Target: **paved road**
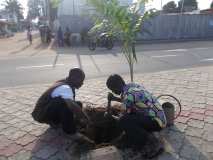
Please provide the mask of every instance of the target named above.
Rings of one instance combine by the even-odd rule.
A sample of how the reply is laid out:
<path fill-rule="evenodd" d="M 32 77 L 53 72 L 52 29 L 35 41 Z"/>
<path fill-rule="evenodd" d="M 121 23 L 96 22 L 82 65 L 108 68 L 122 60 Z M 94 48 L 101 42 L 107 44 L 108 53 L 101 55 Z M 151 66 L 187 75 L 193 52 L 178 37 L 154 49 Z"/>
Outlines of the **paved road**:
<path fill-rule="evenodd" d="M 52 53 L 50 54 L 28 54 L 8 56 L 0 56 L 0 87 L 9 87 L 28 84 L 41 83 L 48 83 L 66 76 L 68 70 L 73 67 L 80 67 L 84 69 L 88 78 L 86 79 L 99 77 L 108 75 L 112 73 L 122 73 L 124 74 L 129 72 L 128 66 L 124 57 L 121 53 L 118 47 L 110 51 L 104 49 L 98 48 L 95 52 L 91 52 L 86 48 L 75 48 L 71 50 L 65 49 L 56 50 L 57 55 Z M 211 42 L 194 42 L 189 45 L 186 43 L 175 44 L 177 43 L 165 44 L 149 45 L 149 47 L 137 46 L 138 62 L 135 67 L 135 72 L 143 73 L 146 72 L 154 72 L 159 71 L 201 66 L 209 65 L 213 65 L 213 58 Z M 28 50 L 33 53 L 43 51 L 41 50 Z M 56 63 L 54 68 L 55 61 Z"/>

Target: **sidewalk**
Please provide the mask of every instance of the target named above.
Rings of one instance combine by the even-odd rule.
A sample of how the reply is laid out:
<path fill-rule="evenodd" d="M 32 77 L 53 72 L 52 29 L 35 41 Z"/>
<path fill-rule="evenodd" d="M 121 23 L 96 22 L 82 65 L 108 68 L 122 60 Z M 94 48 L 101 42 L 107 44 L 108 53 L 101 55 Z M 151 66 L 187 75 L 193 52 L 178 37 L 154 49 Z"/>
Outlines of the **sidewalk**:
<path fill-rule="evenodd" d="M 171 94 L 180 99 L 183 106 L 183 111 L 180 117 L 176 121 L 175 126 L 162 132 L 164 136 L 166 145 L 166 153 L 157 158 L 160 160 L 213 160 L 213 67 L 202 67 L 200 68 L 196 68 L 163 72 L 144 74 L 136 74 L 135 76 L 136 82 L 142 82 L 148 90 L 152 91 L 156 95 L 164 93 Z M 38 97 L 49 85 L 31 85 L 12 88 L 4 88 L 0 89 L 0 160 L 66 160 L 66 156 L 68 155 L 66 148 L 72 143 L 66 138 L 65 138 L 60 134 L 55 132 L 47 126 L 36 123 L 32 118 L 30 114 Z M 77 99 L 88 102 L 94 103 L 98 105 L 105 104 L 107 91 L 105 84 L 106 78 L 101 78 L 99 79 L 95 79 L 87 80 L 84 85 L 79 91 Z"/>
<path fill-rule="evenodd" d="M 40 38 L 39 33 L 38 31 L 34 31 L 33 34 L 33 40 L 32 45 L 29 45 L 29 41 L 27 39 L 27 35 L 26 30 L 25 32 L 17 33 L 16 33 L 14 37 L 0 39 L 0 57 L 8 57 L 27 56 L 32 56 L 30 57 L 37 55 L 48 55 L 55 54 L 55 50 L 51 48 L 52 46 L 52 41 L 50 45 L 46 44 L 42 44 Z"/>
<path fill-rule="evenodd" d="M 11 58 L 23 56 L 28 57 L 41 56 L 43 55 L 48 56 L 57 54 L 77 54 L 86 55 L 90 54 L 94 55 L 102 53 L 103 54 L 107 54 L 111 53 L 114 54 L 121 53 L 121 50 L 119 46 L 115 45 L 115 46 L 112 51 L 111 49 L 110 51 L 103 48 L 98 47 L 95 51 L 90 51 L 86 43 L 84 46 L 81 46 L 75 45 L 71 47 L 67 47 L 57 48 L 54 44 L 54 40 L 53 38 L 50 44 L 42 44 L 40 38 L 39 33 L 38 31 L 34 31 L 33 42 L 32 46 L 31 44 L 30 46 L 26 36 L 27 33 L 25 32 L 20 33 L 16 33 L 14 37 L 0 39 L 0 58 L 4 57 Z M 136 47 L 137 52 L 157 51 L 180 50 L 195 48 L 201 49 L 212 48 L 212 41 L 189 41 L 185 42 L 181 42 L 163 43 L 139 43 Z"/>

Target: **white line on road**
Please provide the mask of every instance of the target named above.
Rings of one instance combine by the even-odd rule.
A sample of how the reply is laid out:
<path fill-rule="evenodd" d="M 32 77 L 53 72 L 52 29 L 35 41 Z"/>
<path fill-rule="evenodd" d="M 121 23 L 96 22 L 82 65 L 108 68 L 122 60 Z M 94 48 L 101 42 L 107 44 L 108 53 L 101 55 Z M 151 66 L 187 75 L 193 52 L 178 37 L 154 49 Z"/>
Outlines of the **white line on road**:
<path fill-rule="evenodd" d="M 210 48 L 193 48 L 196 50 L 205 50 Z"/>
<path fill-rule="evenodd" d="M 179 55 L 161 55 L 159 56 L 151 56 L 151 58 L 160 58 L 171 57 L 175 57 Z"/>
<path fill-rule="evenodd" d="M 200 61 L 213 61 L 213 58 L 208 58 L 210 59 L 203 59 Z"/>
<path fill-rule="evenodd" d="M 184 52 L 189 50 L 187 49 L 176 49 L 172 50 L 165 50 L 168 52 Z"/>
<path fill-rule="evenodd" d="M 39 68 L 52 67 L 59 66 L 63 66 L 66 64 L 56 64 L 55 66 L 51 64 L 52 65 L 46 65 L 32 66 L 24 66 L 16 67 L 16 70 L 25 69 Z"/>

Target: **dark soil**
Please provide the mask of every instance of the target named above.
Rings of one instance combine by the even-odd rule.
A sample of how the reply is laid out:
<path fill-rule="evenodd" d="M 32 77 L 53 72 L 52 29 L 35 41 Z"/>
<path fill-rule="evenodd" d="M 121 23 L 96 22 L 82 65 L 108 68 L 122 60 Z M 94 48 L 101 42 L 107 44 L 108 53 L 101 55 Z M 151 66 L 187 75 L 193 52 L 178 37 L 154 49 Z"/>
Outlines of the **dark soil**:
<path fill-rule="evenodd" d="M 129 146 L 128 141 L 125 135 L 123 137 L 122 130 L 118 127 L 118 122 L 111 117 L 109 116 L 104 116 L 104 114 L 107 109 L 102 107 L 86 106 L 88 107 L 84 108 L 84 112 L 88 115 L 93 123 L 93 125 L 88 127 L 87 130 L 85 127 L 83 132 L 81 133 L 83 134 L 95 142 L 95 148 L 100 148 L 109 145 L 113 145 L 120 149 L 121 152 L 124 159 L 128 160 L 131 159 L 140 159 L 140 160 L 144 159 L 145 156 L 146 158 L 147 152 L 150 156 L 154 153 L 157 153 L 157 148 L 158 148 L 160 144 L 156 138 L 154 137 L 152 138 L 152 142 L 153 140 L 157 142 L 154 142 L 150 143 L 150 145 L 135 150 L 134 146 Z M 118 114 L 123 112 L 123 111 L 120 106 L 113 106 L 112 109 L 112 114 L 114 115 L 118 115 Z M 152 153 L 151 155 L 149 154 Z"/>
<path fill-rule="evenodd" d="M 118 124 L 118 122 L 111 117 L 109 116 L 104 116 L 105 111 L 106 113 L 106 108 L 100 107 L 87 106 L 84 110 L 84 111 L 90 118 L 93 123 L 93 125 L 89 126 L 88 129 L 86 129 L 84 134 L 92 140 L 98 145 L 109 143 L 121 135 L 122 131 L 119 127 Z M 122 112 L 121 108 L 119 106 L 115 106 L 113 107 L 112 108 L 112 113 L 113 115 L 117 115 L 121 112 Z"/>

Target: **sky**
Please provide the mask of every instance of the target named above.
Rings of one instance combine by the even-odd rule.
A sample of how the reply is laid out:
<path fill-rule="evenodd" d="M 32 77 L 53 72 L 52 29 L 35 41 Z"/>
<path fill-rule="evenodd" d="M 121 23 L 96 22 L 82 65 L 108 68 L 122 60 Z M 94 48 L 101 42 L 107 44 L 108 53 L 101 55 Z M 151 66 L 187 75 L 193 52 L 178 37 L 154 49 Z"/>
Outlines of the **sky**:
<path fill-rule="evenodd" d="M 209 8 L 212 1 L 213 0 L 197 0 L 198 4 L 198 7 L 201 9 L 205 9 Z M 153 1 L 148 4 L 147 5 L 148 8 L 152 8 L 161 9 L 161 0 L 152 0 Z M 162 0 L 162 3 L 163 5 L 169 2 L 170 1 L 172 0 L 170 0 Z M 179 0 L 174 0 L 172 1 L 175 1 L 177 4 Z"/>
<path fill-rule="evenodd" d="M 205 9 L 209 8 L 211 3 L 213 0 L 197 0 L 199 8 L 201 9 Z M 152 8 L 161 9 L 161 0 L 149 0 L 151 1 L 148 5 L 147 3 L 147 8 Z M 27 4 L 28 0 L 18 0 L 22 5 L 24 9 L 24 15 L 26 18 L 27 12 Z M 172 0 L 162 0 L 162 3 L 163 5 Z M 4 0 L 0 0 L 0 4 L 2 4 Z M 176 3 L 180 0 L 174 0 Z M 0 8 L 2 8 L 1 5 Z"/>
<path fill-rule="evenodd" d="M 27 4 L 28 0 L 18 0 L 19 4 L 20 2 L 21 4 L 24 9 L 24 16 L 26 17 L 28 9 L 27 11 Z M 2 5 L 2 3 L 3 5 L 5 0 L 0 0 L 0 9 L 3 8 Z"/>
<path fill-rule="evenodd" d="M 24 9 L 24 17 L 28 16 L 27 15 L 28 9 L 27 8 L 27 4 L 28 0 L 18 0 L 22 5 Z M 0 0 L 0 1 L 1 1 L 2 0 Z"/>

